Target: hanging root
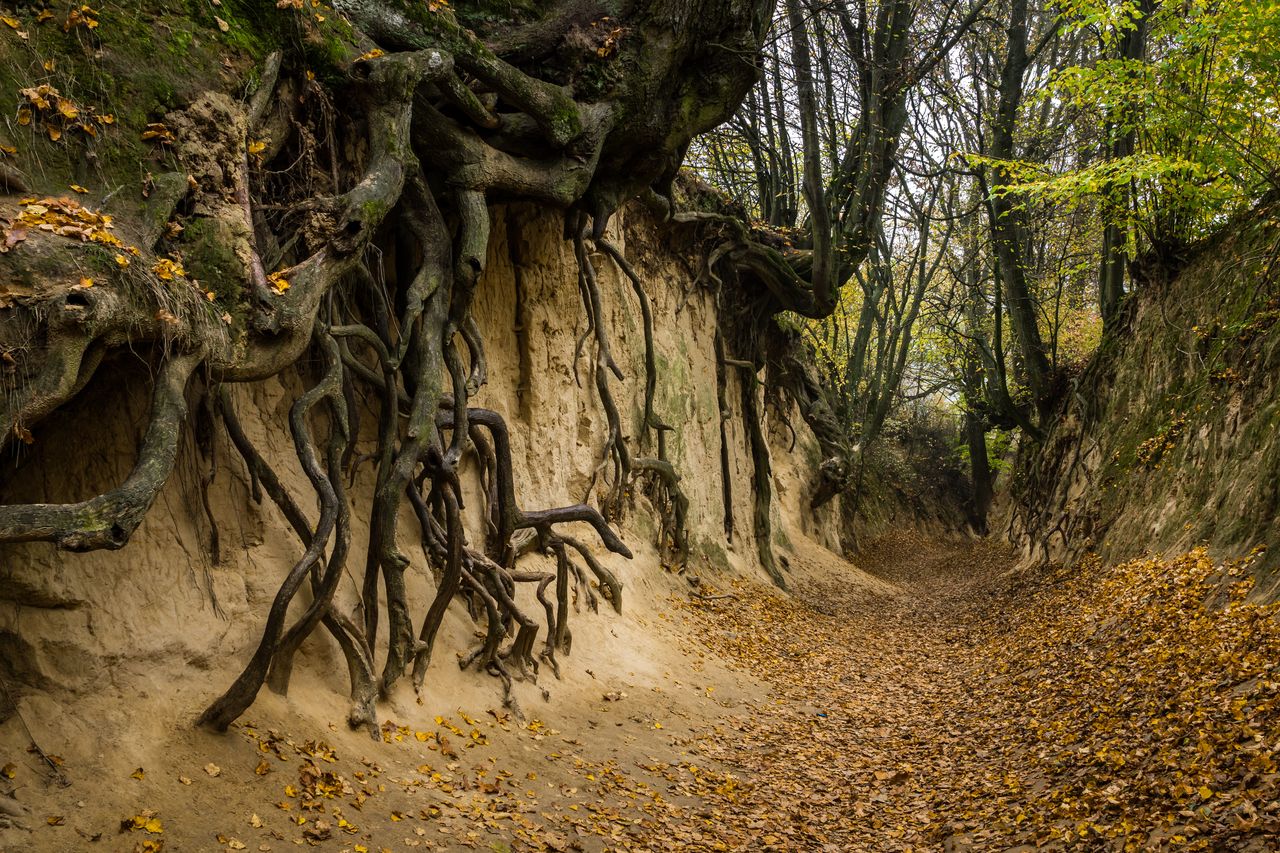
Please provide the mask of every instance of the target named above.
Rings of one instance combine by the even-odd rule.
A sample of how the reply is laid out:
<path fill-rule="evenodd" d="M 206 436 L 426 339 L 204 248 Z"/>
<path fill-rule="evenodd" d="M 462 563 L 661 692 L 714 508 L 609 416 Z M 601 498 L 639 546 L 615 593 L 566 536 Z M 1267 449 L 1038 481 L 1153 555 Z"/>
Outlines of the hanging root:
<path fill-rule="evenodd" d="M 162 365 L 153 393 L 151 416 L 133 471 L 119 487 L 81 503 L 59 505 L 41 504 L 0 506 L 0 542 L 48 541 L 70 551 L 120 548 L 125 545 L 156 498 L 175 465 L 183 424 L 187 416 L 186 390 L 189 378 L 204 356 L 203 352 L 196 351 L 172 356 Z"/>
<path fill-rule="evenodd" d="M 219 731 L 225 730 L 252 703 L 265 680 L 273 660 L 282 647 L 281 639 L 290 604 L 306 578 L 321 559 L 339 514 L 338 497 L 328 473 L 319 464 L 308 423 L 308 416 L 312 408 L 323 402 L 328 403 L 334 429 L 345 440 L 345 407 L 336 406 L 333 401 L 341 399 L 341 362 L 337 347 L 331 336 L 326 336 L 322 348 L 326 361 L 326 370 L 323 379 L 300 397 L 291 410 L 290 425 L 294 443 L 305 472 L 320 500 L 321 508 L 320 517 L 303 554 L 287 575 L 273 601 L 259 645 L 246 668 L 227 691 L 205 711 L 198 722 Z M 317 599 L 290 632 L 290 648 L 286 653 L 286 673 L 292 650 L 314 626 L 328 605 L 328 600 Z"/>
<path fill-rule="evenodd" d="M 762 418 L 759 401 L 759 385 L 754 364 L 725 357 L 724 364 L 742 369 L 745 377 L 741 384 L 742 420 L 746 427 L 753 468 L 752 485 L 753 501 L 753 526 L 758 558 L 762 567 L 777 586 L 786 590 L 787 585 L 773 552 L 771 514 L 772 486 L 772 472 L 767 442 L 763 433 Z"/>
<path fill-rule="evenodd" d="M 590 552 L 583 543 L 571 537 L 561 536 L 562 541 L 579 553 L 585 563 L 598 580 L 602 594 L 618 613 L 622 613 L 622 585 L 615 575 L 598 561 Z"/>
<path fill-rule="evenodd" d="M 630 469 L 638 476 L 649 475 L 651 501 L 659 513 L 660 527 L 657 543 L 667 557 L 681 567 L 687 562 L 689 554 L 687 527 L 689 502 L 679 484 L 680 477 L 667 454 L 666 433 L 675 429 L 657 417 L 654 401 L 657 381 L 657 364 L 652 307 L 638 274 L 619 249 L 604 238 L 596 237 L 595 242 L 615 263 L 630 283 L 640 304 L 643 324 L 645 377 L 642 437 L 647 444 L 650 432 L 656 435 L 657 458 L 639 457 L 631 460 Z"/>
<path fill-rule="evenodd" d="M 688 68 L 707 58 L 708 35 L 744 56 L 758 47 L 761 23 L 749 4 L 731 4 L 716 15 L 681 14 L 681 35 L 661 56 L 647 56 L 644 73 L 621 73 L 603 98 L 519 70 L 515 57 L 539 52 L 514 34 L 500 57 L 447 6 L 419 14 L 375 1 L 343 0 L 334 7 L 380 49 L 353 62 L 339 92 L 289 69 L 302 68 L 289 44 L 269 56 L 248 105 L 210 94 L 195 108 L 165 117 L 183 137 L 173 155 L 198 147 L 216 161 L 218 177 L 195 175 L 164 213 L 236 226 L 230 253 L 238 264 L 215 311 L 195 289 L 185 302 L 159 281 L 51 292 L 15 308 L 24 321 L 5 325 L 0 336 L 28 321 L 46 343 L 20 366 L 18 391 L 0 399 L 0 450 L 85 388 L 109 351 L 127 346 L 156 353 L 151 417 L 132 472 L 120 486 L 82 503 L 0 507 L 0 542 L 50 541 L 65 549 L 122 548 L 174 470 L 190 378 L 198 369 L 215 396 L 217 414 L 247 471 L 252 500 L 274 503 L 302 545 L 266 612 L 262 633 L 240 676 L 201 714 L 200 723 L 224 731 L 254 700 L 263 685 L 284 694 L 299 653 L 319 625 L 336 641 L 350 672 L 350 723 L 377 732 L 376 706 L 410 670 L 414 687 L 423 690 L 449 605 L 461 599 L 477 621 L 484 620 L 485 640 L 462 663 L 479 667 L 503 680 L 508 707 L 514 678 L 535 678 L 542 660 L 559 675 L 559 657 L 571 651 L 570 607 L 597 606 L 589 574 L 619 612 L 623 584 L 566 525 L 588 524 L 608 551 L 630 559 L 631 552 L 610 523 L 621 521 L 636 479 L 663 516 L 659 540 L 682 562 L 687 556 L 687 501 L 665 446 L 670 427 L 657 416 L 653 311 L 636 271 L 604 236 L 606 224 L 623 201 L 668 185 L 691 136 L 726 116 L 753 82 L 751 62 L 713 62 L 694 98 L 682 92 Z M 609 435 L 583 504 L 530 510 L 519 506 L 513 474 L 509 426 L 494 412 L 470 404 L 489 374 L 480 325 L 471 313 L 491 241 L 489 197 L 531 200 L 567 210 L 587 330 L 588 357 Z M 641 307 L 645 335 L 644 415 L 639 440 L 646 455 L 633 457 L 610 379 L 624 378 L 610 346 L 604 299 L 588 240 L 625 274 Z M 289 413 L 289 436 L 315 500 L 293 495 L 251 442 L 232 406 L 231 383 L 252 382 L 296 370 L 308 378 Z M 400 526 L 405 502 L 436 585 L 429 602 L 410 601 Z M 352 559 L 351 487 L 373 481 L 367 547 L 355 581 L 345 580 Z M 484 543 L 471 548 L 464 533 L 460 466 L 475 460 L 481 481 L 479 517 L 484 520 Z M 189 236 L 155 236 L 129 274 L 145 275 L 158 245 L 180 257 Z M 623 40 L 615 57 L 597 55 L 620 70 L 640 68 L 640 39 Z M 516 569 L 517 559 L 536 547 L 556 561 L 555 573 Z M 518 607 L 516 588 L 532 583 L 546 623 Z M 527 381 L 527 308 L 519 294 L 522 382 Z M 217 460 L 210 451 L 202 490 L 211 485 Z M 10 190 L 23 185 L 25 176 L 0 173 Z M 636 11 L 660 23 L 671 10 Z M 268 139 L 251 157 L 248 139 Z M 585 502 L 600 484 L 598 509 Z"/>
<path fill-rule="evenodd" d="M 689 502 L 680 485 L 680 477 L 672 463 L 662 459 L 642 457 L 634 460 L 633 469 L 639 477 L 649 475 L 652 485 L 650 493 L 651 499 L 659 515 L 660 523 L 658 543 L 662 549 L 677 565 L 682 566 L 687 563 L 689 552 L 687 525 Z"/>
<path fill-rule="evenodd" d="M 589 322 L 588 328 L 593 331 L 596 354 L 593 371 L 597 393 L 606 416 L 608 432 L 601 454 L 601 460 L 592 475 L 590 491 L 602 476 L 607 488 L 601 504 L 605 517 L 614 521 L 622 519 L 625 506 L 626 490 L 631 471 L 631 457 L 622 432 L 621 417 L 609 384 L 609 373 L 620 380 L 624 377 L 613 357 L 603 311 L 603 302 L 594 266 L 586 249 L 583 216 L 571 213 L 569 227 L 572 232 L 576 259 L 579 271 L 579 285 Z"/>

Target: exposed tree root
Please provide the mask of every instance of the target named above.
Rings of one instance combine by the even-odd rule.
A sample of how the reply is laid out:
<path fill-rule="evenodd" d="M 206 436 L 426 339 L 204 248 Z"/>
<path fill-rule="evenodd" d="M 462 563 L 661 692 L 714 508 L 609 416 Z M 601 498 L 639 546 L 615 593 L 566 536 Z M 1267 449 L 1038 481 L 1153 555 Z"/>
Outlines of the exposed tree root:
<path fill-rule="evenodd" d="M 635 268 L 603 235 L 612 213 L 629 197 L 666 193 L 691 135 L 714 125 L 732 110 L 755 76 L 749 57 L 762 38 L 767 17 L 750 1 L 639 4 L 629 12 L 635 32 L 680 33 L 660 52 L 641 38 L 626 40 L 618 66 L 644 71 L 609 77 L 605 91 L 582 92 L 512 65 L 541 38 L 535 30 L 512 31 L 500 57 L 451 10 L 354 0 L 333 5 L 381 49 L 353 62 L 340 92 L 303 77 L 286 44 L 267 58 L 258 89 L 245 106 L 212 92 L 169 120 L 184 145 L 218 163 L 163 212 L 190 210 L 234 227 L 239 274 L 234 323 L 212 313 L 201 292 L 181 297 L 145 276 L 127 286 L 55 294 L 23 309 L 24 335 L 38 327 L 47 345 L 21 363 L 21 390 L 3 399 L 0 445 L 22 435 L 84 388 L 110 349 L 151 347 L 159 363 L 150 423 L 134 471 L 120 487 L 79 504 L 0 507 L 0 542 L 48 541 L 70 550 L 123 547 L 174 468 L 191 374 L 206 375 L 228 437 L 247 467 L 253 500 L 267 493 L 303 545 L 266 614 L 262 637 L 240 676 L 201 716 L 200 723 L 223 730 L 249 707 L 263 685 L 286 692 L 298 650 L 321 624 L 341 648 L 350 673 L 350 724 L 377 731 L 376 704 L 411 669 L 414 687 L 423 690 L 446 610 L 461 597 L 485 628 L 484 642 L 461 659 L 500 678 L 515 711 L 512 682 L 535 677 L 542 660 L 556 672 L 572 646 L 569 609 L 597 605 L 588 570 L 615 611 L 622 608 L 622 583 L 581 541 L 561 532 L 565 524 L 586 523 L 612 554 L 632 555 L 610 524 L 624 517 L 634 478 L 642 478 L 661 517 L 660 545 L 682 563 L 687 557 L 687 501 L 665 443 L 669 427 L 656 414 L 657 367 L 651 306 Z M 498 414 L 469 404 L 487 378 L 486 347 L 470 307 L 490 248 L 490 197 L 497 194 L 561 207 L 578 262 L 595 386 L 609 425 L 600 463 L 600 509 L 585 504 L 526 510 L 517 501 L 508 426 Z M 248 438 L 234 412 L 229 384 L 254 381 L 294 369 L 310 353 L 324 366 L 289 413 L 293 448 L 319 508 L 313 521 Z M 618 265 L 642 307 L 645 339 L 644 411 L 640 441 L 648 456 L 633 456 L 609 379 L 623 377 L 610 346 L 601 287 L 588 242 Z M 358 589 L 344 589 L 352 540 L 349 486 L 364 463 L 375 469 L 369 541 Z M 437 580 L 430 602 L 411 602 L 399 518 L 406 501 L 414 512 L 421 551 Z M 466 541 L 459 469 L 465 456 L 480 468 L 484 544 L 475 550 Z M 535 651 L 540 624 L 516 604 L 518 584 L 532 584 L 545 615 L 543 647 Z M 516 559 L 536 547 L 555 556 L 556 573 L 519 571 Z M 359 447 L 361 417 L 376 418 L 376 448 Z M 245 147 L 251 134 L 271 137 L 259 163 Z M 687 81 L 692 64 L 704 68 L 694 86 Z M 385 652 L 378 644 L 385 600 Z M 591 48 L 590 62 L 616 61 Z"/>
<path fill-rule="evenodd" d="M 154 388 L 151 418 L 132 473 L 119 487 L 82 503 L 59 505 L 41 504 L 0 506 L 0 542 L 49 541 L 69 551 L 84 551 L 104 548 L 113 549 L 123 547 L 142 520 L 172 471 L 176 460 L 182 427 L 187 414 L 186 391 L 188 380 L 204 355 L 200 350 L 172 356 L 162 367 Z"/>

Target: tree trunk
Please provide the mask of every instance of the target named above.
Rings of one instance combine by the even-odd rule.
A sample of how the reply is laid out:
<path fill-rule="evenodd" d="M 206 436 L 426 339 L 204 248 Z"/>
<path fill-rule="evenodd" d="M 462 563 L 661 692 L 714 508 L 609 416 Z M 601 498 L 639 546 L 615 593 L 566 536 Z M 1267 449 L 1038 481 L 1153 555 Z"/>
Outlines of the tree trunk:
<path fill-rule="evenodd" d="M 1024 376 L 1042 420 L 1052 405 L 1052 369 L 1039 327 L 1039 307 L 1027 277 L 1024 254 L 1026 228 L 1026 212 L 1017 199 L 1008 194 L 1013 179 L 1006 168 L 997 164 L 991 171 L 988 205 L 992 243 L 1009 318 L 1017 343 Z M 1010 161 L 1016 159 L 1014 136 L 1019 108 L 1022 102 L 1025 72 L 1028 65 L 1028 0 L 1013 0 L 1011 6 L 1006 58 L 1001 74 L 997 112 L 992 127 L 991 158 Z"/>

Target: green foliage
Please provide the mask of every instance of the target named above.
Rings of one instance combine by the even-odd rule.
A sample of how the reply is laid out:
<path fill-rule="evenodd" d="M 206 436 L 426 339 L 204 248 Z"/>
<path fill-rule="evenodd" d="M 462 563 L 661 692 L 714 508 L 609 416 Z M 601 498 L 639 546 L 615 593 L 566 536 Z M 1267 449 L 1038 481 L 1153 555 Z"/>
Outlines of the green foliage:
<path fill-rule="evenodd" d="M 1251 0 L 1245 4 L 1191 0 L 1185 3 L 1163 3 L 1148 21 L 1147 55 L 1141 59 L 1107 58 L 1058 70 L 1041 96 L 1063 102 L 1080 113 L 1077 122 L 1102 127 L 1105 143 L 1130 135 L 1134 143 L 1132 153 L 1083 163 L 1063 171 L 1022 163 L 1003 164 L 1015 181 L 1015 192 L 1059 202 L 1097 197 L 1107 204 L 1117 187 L 1130 188 L 1127 214 L 1137 236 L 1152 248 L 1180 247 L 1205 237 L 1279 187 L 1280 146 L 1280 0 Z M 1110 3 L 1103 0 L 1069 0 L 1058 5 L 1068 30 L 1095 29 L 1106 50 L 1136 25 L 1139 13 L 1134 2 Z"/>

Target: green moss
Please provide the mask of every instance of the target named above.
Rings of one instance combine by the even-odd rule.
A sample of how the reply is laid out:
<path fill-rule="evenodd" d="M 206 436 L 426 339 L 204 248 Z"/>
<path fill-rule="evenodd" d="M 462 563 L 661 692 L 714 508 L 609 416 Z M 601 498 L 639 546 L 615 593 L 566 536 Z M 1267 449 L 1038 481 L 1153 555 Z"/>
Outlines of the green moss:
<path fill-rule="evenodd" d="M 41 24 L 35 20 L 37 9 L 20 7 L 16 15 L 30 34 L 28 41 L 0 39 L 0 114 L 15 115 L 21 88 L 47 83 L 82 109 L 114 117 L 114 124 L 99 126 L 95 137 L 75 129 L 63 133 L 61 140 L 51 141 L 36 121 L 28 128 L 17 128 L 9 142 L 19 149 L 17 165 L 33 177 L 36 192 L 63 192 L 71 182 L 88 186 L 91 204 L 95 194 L 111 194 L 110 209 L 122 221 L 139 212 L 143 202 L 139 188 L 147 172 L 164 169 L 165 152 L 140 138 L 146 125 L 183 106 L 206 90 L 227 90 L 259 64 L 267 52 L 283 40 L 285 28 L 296 28 L 296 22 L 272 4 L 233 0 L 214 6 L 200 0 L 161 0 L 146 4 L 104 4 L 96 14 L 97 27 L 62 29 L 63 11 Z M 225 33 L 215 17 L 224 21 Z"/>
<path fill-rule="evenodd" d="M 184 265 L 191 277 L 200 281 L 204 288 L 215 293 L 219 304 L 230 306 L 239 305 L 243 294 L 243 267 L 229 247 L 232 242 L 232 235 L 217 221 L 206 218 L 196 218 L 188 223 L 183 235 Z"/>
<path fill-rule="evenodd" d="M 360 55 L 360 50 L 356 43 L 354 30 L 346 20 L 331 14 L 322 22 L 312 21 L 301 40 L 301 56 L 306 70 L 312 72 L 323 84 L 338 85 L 346 83 L 348 70 L 353 59 Z"/>
<path fill-rule="evenodd" d="M 695 564 L 703 564 L 720 571 L 727 573 L 731 571 L 732 567 L 725 549 L 718 539 L 702 537 L 691 537 L 690 546 L 690 559 Z"/>
<path fill-rule="evenodd" d="M 187 30 L 177 30 L 172 35 L 168 43 L 168 48 L 169 52 L 177 56 L 184 56 L 190 53 L 194 40 L 194 34 Z"/>
<path fill-rule="evenodd" d="M 772 538 L 775 548 L 785 551 L 793 552 L 794 548 L 789 536 L 780 525 L 775 524 L 772 528 Z"/>
<path fill-rule="evenodd" d="M 532 0 L 471 0 L 464 4 L 458 4 L 457 15 L 460 22 L 469 29 L 481 31 L 493 24 L 508 24 L 514 22 L 527 21 L 539 16 L 540 12 L 537 3 Z"/>
<path fill-rule="evenodd" d="M 380 222 L 386 214 L 388 209 L 386 204 L 382 200 L 368 199 L 361 206 L 361 217 L 363 222 Z"/>

